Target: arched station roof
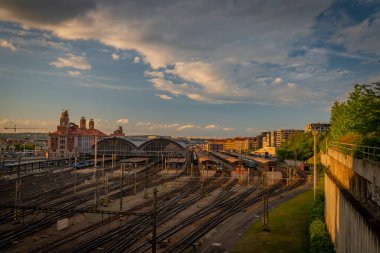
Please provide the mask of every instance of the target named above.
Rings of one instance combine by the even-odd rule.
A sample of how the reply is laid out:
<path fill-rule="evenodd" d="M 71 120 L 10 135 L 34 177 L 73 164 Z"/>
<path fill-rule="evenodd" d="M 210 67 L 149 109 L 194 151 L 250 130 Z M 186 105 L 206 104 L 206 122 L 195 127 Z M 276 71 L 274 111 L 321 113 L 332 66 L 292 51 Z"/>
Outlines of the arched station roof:
<path fill-rule="evenodd" d="M 147 141 L 140 145 L 139 149 L 143 151 L 161 151 L 165 152 L 176 151 L 185 151 L 186 147 L 187 146 L 183 143 L 178 141 L 170 138 L 160 137 L 159 138 L 155 138 Z"/>
<path fill-rule="evenodd" d="M 97 148 L 98 154 L 103 154 L 107 155 L 116 154 L 122 155 L 120 154 L 127 154 L 138 149 L 138 147 L 132 142 L 123 138 L 113 137 L 111 138 L 103 139 L 97 143 Z M 92 148 L 94 149 L 94 145 Z"/>
<path fill-rule="evenodd" d="M 156 138 L 147 140 L 147 139 L 130 140 L 128 137 L 110 137 L 102 140 L 98 142 L 97 146 L 98 154 L 103 154 L 110 155 L 114 153 L 119 155 L 138 154 L 151 154 L 159 152 L 168 153 L 182 153 L 186 151 L 186 144 L 183 143 L 171 138 L 161 137 Z M 94 150 L 94 145 L 91 149 Z"/>

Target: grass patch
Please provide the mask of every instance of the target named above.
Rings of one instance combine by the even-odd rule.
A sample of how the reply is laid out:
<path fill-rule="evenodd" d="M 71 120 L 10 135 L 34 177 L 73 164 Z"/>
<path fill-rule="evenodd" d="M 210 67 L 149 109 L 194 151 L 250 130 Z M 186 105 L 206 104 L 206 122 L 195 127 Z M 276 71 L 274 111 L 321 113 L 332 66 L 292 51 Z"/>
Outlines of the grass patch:
<path fill-rule="evenodd" d="M 313 190 L 309 190 L 281 204 L 269 212 L 269 222 L 270 232 L 265 232 L 261 231 L 262 227 L 260 219 L 252 225 L 241 238 L 237 245 L 233 248 L 233 252 L 238 253 L 252 252 L 259 253 L 285 252 L 298 253 L 309 252 L 309 238 L 310 212 L 313 202 Z M 323 178 L 320 179 L 318 184 L 318 188 L 323 189 Z"/>

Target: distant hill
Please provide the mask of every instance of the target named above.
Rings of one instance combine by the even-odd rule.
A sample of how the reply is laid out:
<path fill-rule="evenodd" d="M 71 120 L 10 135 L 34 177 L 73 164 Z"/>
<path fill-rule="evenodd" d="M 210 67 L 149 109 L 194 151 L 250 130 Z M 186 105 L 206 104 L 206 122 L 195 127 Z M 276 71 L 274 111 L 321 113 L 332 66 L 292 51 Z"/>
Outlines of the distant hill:
<path fill-rule="evenodd" d="M 32 140 L 36 139 L 37 140 L 48 140 L 48 133 L 0 133 L 0 139 L 8 138 L 17 139 L 26 139 L 28 138 Z"/>

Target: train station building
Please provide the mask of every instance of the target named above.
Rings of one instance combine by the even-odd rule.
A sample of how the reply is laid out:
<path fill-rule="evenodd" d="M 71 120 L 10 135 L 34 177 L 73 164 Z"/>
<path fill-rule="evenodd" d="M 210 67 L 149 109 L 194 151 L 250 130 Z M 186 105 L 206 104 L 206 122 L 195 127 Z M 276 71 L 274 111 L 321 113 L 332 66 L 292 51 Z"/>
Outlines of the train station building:
<path fill-rule="evenodd" d="M 53 132 L 49 132 L 48 137 L 48 153 L 49 157 L 61 157 L 76 156 L 83 153 L 87 153 L 91 152 L 91 148 L 95 142 L 95 140 L 101 140 L 107 137 L 106 134 L 96 129 L 94 120 L 90 119 L 87 128 L 85 116 L 80 118 L 79 127 L 77 124 L 70 122 L 69 117 L 68 111 L 66 110 L 61 113 L 60 119 L 60 123 L 57 127 L 57 130 Z"/>

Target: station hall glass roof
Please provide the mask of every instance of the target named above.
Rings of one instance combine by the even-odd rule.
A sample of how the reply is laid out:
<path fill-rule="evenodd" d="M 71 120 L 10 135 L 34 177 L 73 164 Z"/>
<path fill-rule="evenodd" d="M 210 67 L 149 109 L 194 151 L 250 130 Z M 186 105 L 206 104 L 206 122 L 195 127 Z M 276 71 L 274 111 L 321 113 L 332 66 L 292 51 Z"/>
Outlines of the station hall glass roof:
<path fill-rule="evenodd" d="M 104 139 L 98 142 L 97 149 L 100 154 L 110 155 L 114 153 L 119 154 L 126 154 L 136 152 L 183 152 L 186 150 L 187 144 L 172 138 L 164 137 L 158 137 L 150 139 L 132 139 L 122 136 L 124 137 L 113 137 Z M 96 147 L 92 146 L 93 150 Z"/>

